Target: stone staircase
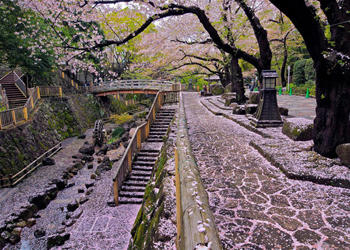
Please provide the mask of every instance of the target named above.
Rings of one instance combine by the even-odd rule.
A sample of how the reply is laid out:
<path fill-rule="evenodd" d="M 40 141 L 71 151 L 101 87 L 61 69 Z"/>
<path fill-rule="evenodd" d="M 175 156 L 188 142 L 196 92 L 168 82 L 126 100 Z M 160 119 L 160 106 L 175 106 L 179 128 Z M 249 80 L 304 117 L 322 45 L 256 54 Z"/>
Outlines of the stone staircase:
<path fill-rule="evenodd" d="M 0 83 L 2 87 L 6 92 L 6 94 L 10 108 L 14 108 L 22 106 L 26 103 L 27 99 L 25 91 L 26 91 L 25 86 L 25 85 L 15 72 L 11 72 L 6 75 L 0 80 Z M 19 87 L 15 84 L 16 82 L 21 85 L 22 89 L 18 88 Z"/>
<path fill-rule="evenodd" d="M 163 143 L 163 137 L 166 136 L 167 131 L 175 113 L 175 109 L 170 109 L 162 108 L 157 114 L 155 122 L 151 125 L 149 136 L 142 148 L 135 158 L 132 165 L 132 171 L 126 179 L 123 184 L 119 193 L 119 204 L 140 204 L 142 203 L 145 190 L 147 184 L 151 177 L 153 169 L 160 152 L 159 147 L 154 147 L 153 150 L 151 144 L 155 144 Z"/>

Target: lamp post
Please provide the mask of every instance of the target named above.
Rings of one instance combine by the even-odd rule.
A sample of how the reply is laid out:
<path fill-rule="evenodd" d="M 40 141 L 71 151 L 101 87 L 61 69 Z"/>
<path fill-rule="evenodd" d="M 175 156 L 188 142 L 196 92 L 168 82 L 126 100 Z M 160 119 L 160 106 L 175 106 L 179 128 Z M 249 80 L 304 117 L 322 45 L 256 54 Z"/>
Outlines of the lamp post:
<path fill-rule="evenodd" d="M 263 87 L 260 91 L 260 98 L 257 112 L 254 118 L 252 118 L 251 123 L 256 127 L 278 127 L 283 125 L 283 122 L 279 113 L 277 102 L 276 93 L 276 80 L 278 76 L 277 72 L 273 70 L 263 70 L 262 73 L 263 83 Z"/>

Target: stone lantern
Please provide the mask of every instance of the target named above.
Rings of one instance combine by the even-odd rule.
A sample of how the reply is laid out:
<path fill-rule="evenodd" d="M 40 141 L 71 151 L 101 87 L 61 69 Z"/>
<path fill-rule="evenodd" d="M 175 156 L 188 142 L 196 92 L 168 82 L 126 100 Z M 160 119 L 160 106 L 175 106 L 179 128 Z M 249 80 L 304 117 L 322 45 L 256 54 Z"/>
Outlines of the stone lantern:
<path fill-rule="evenodd" d="M 284 125 L 280 115 L 277 103 L 276 90 L 276 79 L 279 77 L 275 70 L 263 70 L 262 73 L 263 83 L 263 87 L 260 91 L 260 96 L 258 108 L 255 116 L 251 122 L 255 127 L 278 127 Z"/>

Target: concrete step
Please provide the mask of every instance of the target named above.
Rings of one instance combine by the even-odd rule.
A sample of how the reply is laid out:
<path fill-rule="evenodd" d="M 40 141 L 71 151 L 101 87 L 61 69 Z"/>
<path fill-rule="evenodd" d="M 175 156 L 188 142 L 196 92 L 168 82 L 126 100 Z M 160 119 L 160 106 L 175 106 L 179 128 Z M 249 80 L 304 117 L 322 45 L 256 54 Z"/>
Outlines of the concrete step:
<path fill-rule="evenodd" d="M 137 160 L 133 162 L 134 165 L 145 166 L 154 166 L 155 162 L 156 161 L 141 161 Z"/>
<path fill-rule="evenodd" d="M 133 171 L 142 171 L 151 172 L 153 171 L 153 167 L 146 166 L 142 166 L 134 165 L 136 166 L 132 166 Z"/>
<path fill-rule="evenodd" d="M 154 153 L 150 152 L 139 152 L 137 155 L 137 157 L 156 157 L 154 158 L 158 157 L 159 153 L 160 152 L 152 152 Z"/>
<path fill-rule="evenodd" d="M 124 197 L 120 197 L 119 200 L 119 204 L 142 204 L 143 198 L 134 198 Z"/>
<path fill-rule="evenodd" d="M 148 171 L 144 171 L 132 169 L 132 176 L 137 177 L 151 177 L 152 172 Z"/>
<path fill-rule="evenodd" d="M 120 191 L 119 193 L 119 197 L 122 198 L 122 197 L 135 198 L 143 198 L 144 194 L 144 192 L 132 192 L 124 191 Z"/>
<path fill-rule="evenodd" d="M 149 181 L 149 177 L 135 176 L 131 175 L 127 180 L 139 182 L 143 182 L 146 183 Z"/>
<path fill-rule="evenodd" d="M 133 186 L 125 186 L 123 185 L 121 189 L 121 191 L 128 192 L 143 192 L 145 191 L 145 187 Z"/>
<path fill-rule="evenodd" d="M 157 158 L 156 156 L 141 156 L 137 155 L 136 158 L 136 160 L 141 161 L 149 161 L 154 162 L 158 159 Z"/>
<path fill-rule="evenodd" d="M 130 180 L 126 180 L 123 184 L 123 186 L 128 187 L 146 187 L 148 180 L 147 182 L 145 181 Z"/>
<path fill-rule="evenodd" d="M 160 143 L 164 141 L 161 139 L 147 139 L 146 141 L 150 143 Z"/>

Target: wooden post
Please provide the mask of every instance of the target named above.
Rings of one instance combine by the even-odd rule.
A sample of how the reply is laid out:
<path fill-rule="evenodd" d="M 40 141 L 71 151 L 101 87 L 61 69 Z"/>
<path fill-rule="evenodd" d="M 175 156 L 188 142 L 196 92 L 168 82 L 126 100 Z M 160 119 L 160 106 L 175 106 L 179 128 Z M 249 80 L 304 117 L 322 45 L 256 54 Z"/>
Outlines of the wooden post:
<path fill-rule="evenodd" d="M 59 87 L 59 95 L 62 99 L 63 96 L 62 87 Z"/>
<path fill-rule="evenodd" d="M 131 173 L 132 169 L 132 150 L 131 149 L 132 149 L 131 147 L 129 151 L 128 154 L 128 164 L 129 170 Z"/>
<path fill-rule="evenodd" d="M 61 75 L 64 80 L 64 72 L 62 71 Z"/>
<path fill-rule="evenodd" d="M 77 83 L 75 84 L 77 91 L 78 89 L 78 84 Z"/>
<path fill-rule="evenodd" d="M 147 139 L 149 135 L 149 130 L 150 128 L 149 121 L 148 119 L 146 126 L 146 138 L 144 139 Z"/>
<path fill-rule="evenodd" d="M 152 115 L 154 121 L 156 117 L 155 109 L 155 105 L 152 111 Z"/>
<path fill-rule="evenodd" d="M 2 116 L 0 114 L 0 131 L 2 128 Z"/>
<path fill-rule="evenodd" d="M 27 107 L 24 107 L 23 110 L 25 122 L 26 121 L 28 120 L 28 112 Z"/>
<path fill-rule="evenodd" d="M 40 90 L 39 86 L 38 88 L 37 86 L 37 93 L 38 99 L 41 99 Z"/>
<path fill-rule="evenodd" d="M 114 195 L 114 200 L 116 204 L 116 206 L 118 206 L 119 200 L 118 181 L 116 181 L 118 180 L 114 181 L 113 185 Z"/>
<path fill-rule="evenodd" d="M 13 120 L 13 124 L 16 125 L 16 119 L 15 112 L 13 109 L 11 112 Z"/>
<path fill-rule="evenodd" d="M 34 106 L 33 96 L 30 98 L 31 102 L 30 100 L 31 104 L 31 106 L 33 110 Z"/>
<path fill-rule="evenodd" d="M 137 150 L 140 151 L 141 149 L 141 131 L 142 130 L 138 129 L 137 134 Z"/>

